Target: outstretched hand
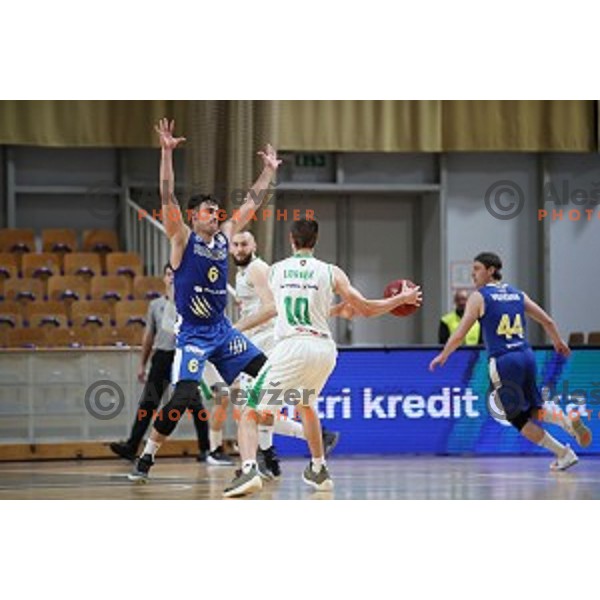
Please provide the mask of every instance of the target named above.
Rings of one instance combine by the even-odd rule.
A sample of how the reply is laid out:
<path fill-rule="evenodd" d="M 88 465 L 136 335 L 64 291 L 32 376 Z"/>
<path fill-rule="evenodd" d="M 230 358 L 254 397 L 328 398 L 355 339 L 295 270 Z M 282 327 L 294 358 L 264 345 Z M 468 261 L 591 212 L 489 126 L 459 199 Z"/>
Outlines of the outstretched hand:
<path fill-rule="evenodd" d="M 270 145 L 272 144 L 267 144 L 264 151 L 259 151 L 258 154 L 262 159 L 264 168 L 270 169 L 271 171 L 275 172 L 281 164 L 282 160 L 277 158 L 277 151 Z"/>
<path fill-rule="evenodd" d="M 403 298 L 404 304 L 410 304 L 415 305 L 419 307 L 422 303 L 422 292 L 420 286 L 410 287 L 404 280 L 402 289 L 399 294 Z"/>
<path fill-rule="evenodd" d="M 161 147 L 166 150 L 173 150 L 182 142 L 186 141 L 186 137 L 174 137 L 173 133 L 174 131 L 175 121 L 164 118 L 159 121 L 154 130 L 158 133 Z"/>
<path fill-rule="evenodd" d="M 443 366 L 445 363 L 447 359 L 444 357 L 442 353 L 440 353 L 432 360 L 429 366 L 429 370 L 432 372 L 439 366 Z"/>

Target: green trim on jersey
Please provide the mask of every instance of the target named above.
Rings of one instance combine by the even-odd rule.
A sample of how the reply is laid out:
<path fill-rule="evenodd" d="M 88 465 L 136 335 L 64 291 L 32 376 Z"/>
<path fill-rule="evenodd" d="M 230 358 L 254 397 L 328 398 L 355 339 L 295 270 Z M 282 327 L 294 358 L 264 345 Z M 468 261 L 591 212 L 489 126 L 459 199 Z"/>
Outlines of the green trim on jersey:
<path fill-rule="evenodd" d="M 265 370 L 257 379 L 252 387 L 248 391 L 248 398 L 247 405 L 251 408 L 256 409 L 257 406 L 260 399 L 260 393 L 264 385 L 267 375 L 271 368 L 269 365 Z"/>
<path fill-rule="evenodd" d="M 297 252 L 292 256 L 295 258 L 314 258 L 314 256 L 312 252 L 304 253 L 306 252 Z"/>

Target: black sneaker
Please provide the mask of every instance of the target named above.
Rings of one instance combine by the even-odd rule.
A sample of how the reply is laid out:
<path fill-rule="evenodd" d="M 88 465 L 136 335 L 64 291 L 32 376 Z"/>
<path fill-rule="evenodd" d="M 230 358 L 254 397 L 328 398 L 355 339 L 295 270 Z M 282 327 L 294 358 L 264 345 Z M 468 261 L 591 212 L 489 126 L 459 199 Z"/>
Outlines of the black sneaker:
<path fill-rule="evenodd" d="M 153 466 L 154 462 L 150 454 L 145 454 L 137 460 L 134 467 L 133 471 L 128 475 L 128 479 L 135 482 L 140 483 L 147 483 L 149 476 L 149 469 Z"/>
<path fill-rule="evenodd" d="M 271 447 L 263 451 L 265 466 L 272 474 L 274 478 L 280 477 L 281 473 L 280 462 L 278 457 L 274 446 Z"/>
<path fill-rule="evenodd" d="M 126 442 L 111 442 L 109 448 L 110 446 L 111 451 L 120 457 L 129 461 L 134 462 L 136 458 L 137 452 L 133 447 Z"/>
<path fill-rule="evenodd" d="M 327 458 L 337 445 L 339 441 L 340 436 L 340 432 L 334 432 L 323 430 L 322 435 L 322 439 L 324 451 L 324 456 Z"/>
<path fill-rule="evenodd" d="M 202 463 L 207 462 L 208 452 L 209 451 L 204 450 L 199 452 L 196 458 L 197 462 L 201 462 Z"/>
<path fill-rule="evenodd" d="M 257 452 L 257 466 L 259 474 L 264 481 L 270 481 L 275 478 L 274 473 L 268 468 L 266 460 L 265 451 L 259 448 Z"/>
<path fill-rule="evenodd" d="M 220 446 L 213 451 L 209 453 L 206 460 L 207 464 L 214 466 L 223 466 L 227 467 L 234 466 L 234 462 L 224 451 L 222 446 Z"/>

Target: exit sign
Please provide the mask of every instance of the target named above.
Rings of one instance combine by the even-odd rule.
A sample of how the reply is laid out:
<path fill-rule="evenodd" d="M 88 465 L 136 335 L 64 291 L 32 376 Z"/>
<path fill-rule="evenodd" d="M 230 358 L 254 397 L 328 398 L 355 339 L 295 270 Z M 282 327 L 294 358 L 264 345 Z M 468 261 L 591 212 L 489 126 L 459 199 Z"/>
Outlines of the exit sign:
<path fill-rule="evenodd" d="M 327 156 L 323 153 L 300 153 L 295 155 L 295 164 L 297 167 L 308 168 L 321 168 L 326 166 L 326 160 Z"/>

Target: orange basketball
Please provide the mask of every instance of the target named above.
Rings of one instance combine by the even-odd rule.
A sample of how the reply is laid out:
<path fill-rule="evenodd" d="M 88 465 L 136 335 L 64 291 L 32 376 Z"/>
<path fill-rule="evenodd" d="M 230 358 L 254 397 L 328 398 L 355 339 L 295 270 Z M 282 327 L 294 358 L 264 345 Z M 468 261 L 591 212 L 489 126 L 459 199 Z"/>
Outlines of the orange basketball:
<path fill-rule="evenodd" d="M 414 283 L 409 280 L 400 279 L 391 282 L 387 285 L 384 291 L 384 297 L 388 298 L 398 294 L 402 289 L 404 282 L 411 288 L 416 287 Z M 399 306 L 390 312 L 395 316 L 402 317 L 409 316 L 418 310 L 418 306 L 411 304 L 405 304 Z"/>

